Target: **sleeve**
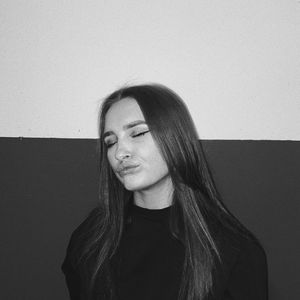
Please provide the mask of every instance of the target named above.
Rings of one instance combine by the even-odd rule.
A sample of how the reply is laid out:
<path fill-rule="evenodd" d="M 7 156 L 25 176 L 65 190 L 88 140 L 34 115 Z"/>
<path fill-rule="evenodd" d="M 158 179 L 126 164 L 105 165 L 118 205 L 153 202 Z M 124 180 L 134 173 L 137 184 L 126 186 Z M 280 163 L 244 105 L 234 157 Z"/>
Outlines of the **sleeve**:
<path fill-rule="evenodd" d="M 242 249 L 236 262 L 230 273 L 229 279 L 227 287 L 227 292 L 231 295 L 232 299 L 237 300 L 268 300 L 268 272 L 266 254 L 261 246 L 253 242 L 249 242 Z"/>
<path fill-rule="evenodd" d="M 71 261 L 70 253 L 74 242 L 74 232 L 71 237 L 70 241 L 68 245 L 65 258 L 61 267 L 63 274 L 64 272 L 66 284 L 69 292 L 70 300 L 79 300 L 80 298 L 80 278 L 79 273 L 74 267 Z"/>
<path fill-rule="evenodd" d="M 87 232 L 88 232 L 91 225 L 98 210 L 96 206 L 83 221 L 74 231 L 71 236 L 66 252 L 66 255 L 61 267 L 63 274 L 64 272 L 66 284 L 70 295 L 70 300 L 78 300 L 84 298 L 84 286 L 83 279 L 87 275 L 83 275 L 83 270 L 78 267 L 74 262 L 74 261 L 78 260 L 73 256 L 79 253 L 74 254 L 79 250 L 74 251 L 74 249 L 78 249 L 78 245 L 82 242 L 81 236 Z"/>

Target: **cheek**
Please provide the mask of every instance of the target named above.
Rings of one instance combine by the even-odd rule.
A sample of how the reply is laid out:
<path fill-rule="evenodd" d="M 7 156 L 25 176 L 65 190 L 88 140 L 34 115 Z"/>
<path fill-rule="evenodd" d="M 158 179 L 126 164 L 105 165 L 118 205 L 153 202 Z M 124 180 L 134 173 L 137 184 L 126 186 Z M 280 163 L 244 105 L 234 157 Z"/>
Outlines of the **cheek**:
<path fill-rule="evenodd" d="M 159 176 L 164 176 L 169 173 L 168 170 L 166 163 L 162 160 L 161 159 L 156 161 L 156 164 L 153 164 L 154 169 L 155 167 L 154 172 Z"/>
<path fill-rule="evenodd" d="M 149 157 L 148 165 L 155 174 L 161 174 L 168 173 L 168 170 L 167 165 L 163 158 L 158 150 L 158 149 L 155 148 Z"/>

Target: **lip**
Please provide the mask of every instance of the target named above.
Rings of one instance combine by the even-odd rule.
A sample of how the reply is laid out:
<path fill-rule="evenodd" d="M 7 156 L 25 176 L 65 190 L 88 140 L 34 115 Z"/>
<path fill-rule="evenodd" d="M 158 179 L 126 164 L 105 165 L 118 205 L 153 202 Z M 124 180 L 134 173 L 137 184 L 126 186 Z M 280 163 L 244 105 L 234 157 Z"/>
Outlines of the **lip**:
<path fill-rule="evenodd" d="M 117 171 L 119 175 L 123 177 L 124 176 L 130 174 L 132 174 L 136 172 L 139 166 L 140 165 L 127 165 L 129 166 L 124 166 Z"/>

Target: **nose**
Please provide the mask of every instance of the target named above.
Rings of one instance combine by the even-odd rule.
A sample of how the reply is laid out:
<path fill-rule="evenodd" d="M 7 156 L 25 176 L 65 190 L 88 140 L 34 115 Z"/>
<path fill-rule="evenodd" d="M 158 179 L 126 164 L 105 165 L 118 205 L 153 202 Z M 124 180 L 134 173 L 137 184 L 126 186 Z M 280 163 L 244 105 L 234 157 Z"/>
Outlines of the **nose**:
<path fill-rule="evenodd" d="M 128 145 L 120 140 L 119 139 L 117 146 L 117 148 L 115 154 L 115 158 L 120 161 L 122 161 L 131 157 L 131 152 Z"/>

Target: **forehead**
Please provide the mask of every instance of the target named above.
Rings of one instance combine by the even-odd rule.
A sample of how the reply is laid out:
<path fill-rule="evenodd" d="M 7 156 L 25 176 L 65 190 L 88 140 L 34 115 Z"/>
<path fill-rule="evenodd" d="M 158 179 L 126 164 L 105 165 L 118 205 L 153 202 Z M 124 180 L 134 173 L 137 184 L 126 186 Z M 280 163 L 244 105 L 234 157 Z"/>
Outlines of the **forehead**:
<path fill-rule="evenodd" d="M 108 130 L 116 128 L 116 129 L 120 128 L 124 125 L 137 120 L 145 120 L 142 112 L 140 108 L 135 99 L 131 98 L 124 98 L 112 105 L 110 109 L 108 111 L 105 116 L 105 130 Z"/>

